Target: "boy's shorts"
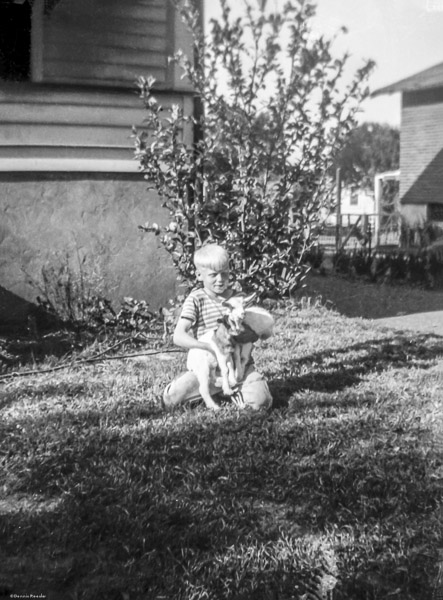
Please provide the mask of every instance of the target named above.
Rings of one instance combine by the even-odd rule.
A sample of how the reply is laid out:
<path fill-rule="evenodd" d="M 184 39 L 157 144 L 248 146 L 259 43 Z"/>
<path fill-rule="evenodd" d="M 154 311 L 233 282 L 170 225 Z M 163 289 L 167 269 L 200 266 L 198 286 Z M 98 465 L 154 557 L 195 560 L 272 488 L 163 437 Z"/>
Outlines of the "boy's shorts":
<path fill-rule="evenodd" d="M 245 375 L 242 381 L 235 390 L 236 394 L 241 394 L 244 405 L 256 410 L 270 408 L 272 404 L 272 397 L 266 380 L 262 374 L 254 370 L 254 365 L 251 364 L 246 370 Z M 166 408 L 173 408 L 194 401 L 201 399 L 199 391 L 199 384 L 197 378 L 193 372 L 187 371 L 172 381 L 166 388 L 163 395 L 163 403 Z M 211 386 L 211 395 L 216 396 L 222 393 L 221 387 Z"/>

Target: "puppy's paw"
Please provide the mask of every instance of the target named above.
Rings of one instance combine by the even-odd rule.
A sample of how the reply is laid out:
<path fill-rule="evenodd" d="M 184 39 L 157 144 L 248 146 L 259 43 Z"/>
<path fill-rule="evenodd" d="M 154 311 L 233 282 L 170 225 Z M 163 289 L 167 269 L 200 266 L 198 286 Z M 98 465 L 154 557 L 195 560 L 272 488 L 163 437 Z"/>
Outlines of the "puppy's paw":
<path fill-rule="evenodd" d="M 228 385 L 224 384 L 222 388 L 223 392 L 223 394 L 227 396 L 231 396 L 234 392 L 232 388 Z"/>
<path fill-rule="evenodd" d="M 230 387 L 234 388 L 235 387 L 237 386 L 238 381 L 236 377 L 233 373 L 232 375 L 230 375 L 228 380 Z"/>

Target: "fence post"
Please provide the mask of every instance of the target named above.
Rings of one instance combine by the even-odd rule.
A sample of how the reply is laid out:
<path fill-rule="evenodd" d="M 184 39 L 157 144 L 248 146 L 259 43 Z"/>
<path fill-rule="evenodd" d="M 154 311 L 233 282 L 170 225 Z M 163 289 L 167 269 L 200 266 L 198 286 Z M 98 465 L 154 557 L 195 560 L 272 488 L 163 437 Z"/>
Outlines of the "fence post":
<path fill-rule="evenodd" d="M 341 189 L 342 185 L 341 178 L 341 170 L 339 166 L 336 170 L 336 253 L 338 253 L 340 249 L 341 241 Z"/>

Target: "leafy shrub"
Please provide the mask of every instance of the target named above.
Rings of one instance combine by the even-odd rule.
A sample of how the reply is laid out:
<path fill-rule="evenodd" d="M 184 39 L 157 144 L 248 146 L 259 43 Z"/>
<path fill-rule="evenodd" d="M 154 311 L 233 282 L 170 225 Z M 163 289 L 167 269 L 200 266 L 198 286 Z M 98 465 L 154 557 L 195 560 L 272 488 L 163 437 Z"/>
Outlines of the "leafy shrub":
<path fill-rule="evenodd" d="M 421 226 L 409 227 L 404 221 L 401 225 L 400 244 L 402 248 L 423 251 L 431 244 L 443 238 L 443 229 L 438 225 L 434 223 L 425 223 Z"/>
<path fill-rule="evenodd" d="M 51 315 L 55 316 L 61 322 L 67 324 L 87 323 L 95 319 L 95 315 L 111 311 L 110 303 L 102 295 L 100 291 L 103 283 L 101 278 L 88 261 L 87 256 L 80 257 L 79 255 L 71 256 L 68 252 L 61 256 L 55 255 L 52 261 L 42 266 L 40 273 L 36 276 L 26 273 L 28 284 L 37 291 L 36 303 Z"/>
<path fill-rule="evenodd" d="M 73 267 L 71 258 L 67 255 L 49 264 L 42 267 L 41 276 L 37 279 L 28 275 L 28 283 L 38 291 L 36 299 L 37 304 L 45 313 L 54 317 L 54 322 L 58 327 L 63 326 L 71 329 L 98 332 L 112 333 L 117 335 L 141 332 L 145 333 L 154 331 L 162 334 L 166 331 L 169 318 L 168 311 L 152 311 L 146 301 L 126 297 L 122 300 L 119 311 L 115 309 L 109 299 L 100 291 L 101 283 L 89 267 L 86 257 L 78 261 L 77 269 Z"/>
<path fill-rule="evenodd" d="M 336 153 L 355 124 L 355 113 L 368 92 L 365 83 L 374 64 L 370 61 L 359 70 L 342 93 L 342 82 L 347 56 L 334 59 L 332 52 L 333 40 L 313 39 L 309 24 L 316 11 L 310 2 L 287 2 L 281 11 L 267 14 L 248 5 L 242 18 L 232 19 L 226 0 L 221 0 L 222 14 L 220 22 L 212 21 L 209 35 L 205 39 L 201 31 L 199 15 L 190 2 L 180 8 L 183 19 L 192 32 L 195 61 L 178 52 L 174 59 L 195 90 L 197 110 L 190 116 L 178 105 L 168 109 L 160 104 L 155 95 L 155 79 L 140 77 L 138 84 L 146 111 L 145 131 L 135 132 L 135 153 L 145 177 L 160 196 L 172 219 L 166 228 L 147 222 L 140 229 L 156 234 L 172 258 L 180 280 L 191 287 L 196 281 L 192 259 L 195 248 L 205 243 L 216 242 L 225 246 L 232 257 L 236 281 L 241 288 L 255 290 L 261 298 L 289 296 L 300 284 L 308 268 L 305 258 L 319 235 L 319 209 L 330 200 L 331 188 L 327 174 Z M 194 144 L 184 142 L 183 131 L 194 127 Z"/>
<path fill-rule="evenodd" d="M 306 252 L 305 257 L 306 262 L 311 268 L 316 269 L 320 268 L 325 257 L 325 251 L 321 246 L 317 245 L 312 245 L 312 247 Z"/>
<path fill-rule="evenodd" d="M 443 287 L 443 257 L 423 250 L 419 252 L 405 251 L 392 252 L 388 253 L 375 251 L 371 253 L 364 250 L 349 251 L 343 250 L 333 256 L 333 261 L 336 272 L 346 276 L 359 276 L 374 282 L 379 282 L 395 284 L 404 284 L 432 289 Z"/>

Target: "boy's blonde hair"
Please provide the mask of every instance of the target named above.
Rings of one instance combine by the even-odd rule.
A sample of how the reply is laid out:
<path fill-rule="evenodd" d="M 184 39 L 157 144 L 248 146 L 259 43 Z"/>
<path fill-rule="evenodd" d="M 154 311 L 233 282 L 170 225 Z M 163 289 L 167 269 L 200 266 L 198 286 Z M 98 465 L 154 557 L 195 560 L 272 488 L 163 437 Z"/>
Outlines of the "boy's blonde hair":
<path fill-rule="evenodd" d="M 197 269 L 204 268 L 208 268 L 217 271 L 223 270 L 229 267 L 229 256 L 226 250 L 217 244 L 208 244 L 198 249 L 194 254 L 194 264 Z"/>

